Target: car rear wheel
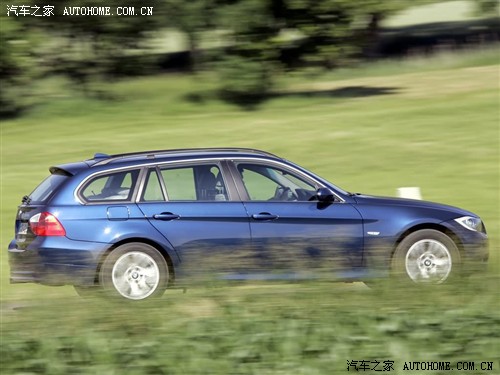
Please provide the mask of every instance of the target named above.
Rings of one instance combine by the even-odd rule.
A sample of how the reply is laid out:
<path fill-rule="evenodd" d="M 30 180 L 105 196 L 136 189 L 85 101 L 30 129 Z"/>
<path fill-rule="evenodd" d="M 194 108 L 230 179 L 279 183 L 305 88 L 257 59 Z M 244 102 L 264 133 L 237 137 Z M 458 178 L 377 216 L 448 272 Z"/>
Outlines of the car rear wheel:
<path fill-rule="evenodd" d="M 113 296 L 120 297 L 131 300 L 142 300 L 161 296 L 164 292 L 168 283 L 168 267 L 165 260 L 158 250 L 151 246 L 143 243 L 129 243 L 120 246 L 113 250 L 103 262 L 100 273 L 100 282 L 105 292 Z"/>
<path fill-rule="evenodd" d="M 412 233 L 402 240 L 394 253 L 392 260 L 392 273 L 398 278 L 418 284 L 441 284 L 454 278 L 458 272 L 460 267 L 460 254 L 458 248 L 452 239 L 445 234 L 436 230 L 428 229 L 424 229 Z"/>

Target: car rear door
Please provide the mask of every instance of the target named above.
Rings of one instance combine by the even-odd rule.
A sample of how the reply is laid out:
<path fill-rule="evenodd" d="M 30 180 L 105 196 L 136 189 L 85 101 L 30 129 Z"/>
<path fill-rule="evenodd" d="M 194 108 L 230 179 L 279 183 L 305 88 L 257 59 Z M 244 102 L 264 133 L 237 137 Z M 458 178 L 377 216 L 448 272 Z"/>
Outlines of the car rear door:
<path fill-rule="evenodd" d="M 235 255 L 236 250 L 244 249 L 250 245 L 250 226 L 243 202 L 231 199 L 236 195 L 232 181 L 225 179 L 222 165 L 218 162 L 205 161 L 180 164 L 170 164 L 148 169 L 138 205 L 148 220 L 171 244 L 180 256 L 182 265 L 181 269 L 182 273 L 231 272 L 242 266 Z"/>

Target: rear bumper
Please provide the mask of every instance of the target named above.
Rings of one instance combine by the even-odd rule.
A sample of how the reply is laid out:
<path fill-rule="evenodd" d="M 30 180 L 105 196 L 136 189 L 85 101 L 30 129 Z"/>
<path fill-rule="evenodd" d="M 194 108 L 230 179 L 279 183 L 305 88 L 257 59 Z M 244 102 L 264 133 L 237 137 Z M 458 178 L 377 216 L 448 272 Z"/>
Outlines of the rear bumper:
<path fill-rule="evenodd" d="M 15 241 L 10 242 L 8 250 L 10 271 L 10 283 L 36 283 L 48 285 L 92 285 L 95 279 L 100 256 L 105 250 L 105 244 L 70 240 L 64 237 L 48 237 L 34 240 L 25 250 L 18 248 Z"/>

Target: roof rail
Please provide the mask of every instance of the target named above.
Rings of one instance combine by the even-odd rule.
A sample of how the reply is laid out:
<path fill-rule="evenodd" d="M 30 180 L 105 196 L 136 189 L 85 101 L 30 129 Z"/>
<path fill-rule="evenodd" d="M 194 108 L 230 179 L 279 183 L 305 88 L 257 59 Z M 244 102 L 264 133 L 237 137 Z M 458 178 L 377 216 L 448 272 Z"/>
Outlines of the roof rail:
<path fill-rule="evenodd" d="M 110 155 L 103 153 L 95 153 L 93 159 L 105 159 L 110 157 Z"/>
<path fill-rule="evenodd" d="M 156 158 L 158 156 L 179 153 L 213 152 L 247 152 L 279 158 L 277 155 L 267 152 L 255 149 L 249 148 L 218 148 L 189 148 L 177 149 L 155 150 L 136 152 L 115 154 L 109 155 L 100 153 L 96 153 L 94 157 L 95 160 L 98 160 L 96 164 L 103 165 L 101 164 L 106 164 L 114 160 L 130 157 L 139 156 L 145 156 L 152 159 Z"/>

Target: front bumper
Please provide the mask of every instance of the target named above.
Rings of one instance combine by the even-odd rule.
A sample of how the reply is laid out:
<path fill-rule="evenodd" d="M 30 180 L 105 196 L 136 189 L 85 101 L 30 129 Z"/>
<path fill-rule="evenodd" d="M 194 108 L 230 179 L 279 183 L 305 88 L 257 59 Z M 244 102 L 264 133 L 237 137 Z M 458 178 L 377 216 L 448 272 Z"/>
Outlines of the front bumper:
<path fill-rule="evenodd" d="M 462 269 L 463 273 L 467 275 L 468 274 L 487 271 L 489 255 L 489 242 L 487 234 L 482 232 L 474 231 L 466 229 L 453 220 L 444 223 L 453 234 L 454 234 L 456 242 L 458 242 L 461 257 Z"/>
<path fill-rule="evenodd" d="M 39 237 L 24 249 L 19 249 L 14 239 L 10 244 L 8 249 L 10 272 L 10 283 L 37 283 L 47 285 L 92 285 L 95 279 L 100 256 L 105 250 L 105 244 L 70 240 L 65 237 Z"/>
<path fill-rule="evenodd" d="M 467 244 L 462 246 L 462 250 L 461 254 L 462 258 L 462 271 L 464 275 L 471 275 L 477 273 L 482 273 L 488 271 L 488 258 L 489 260 L 488 242 L 486 241 L 485 245 L 479 246 Z"/>

